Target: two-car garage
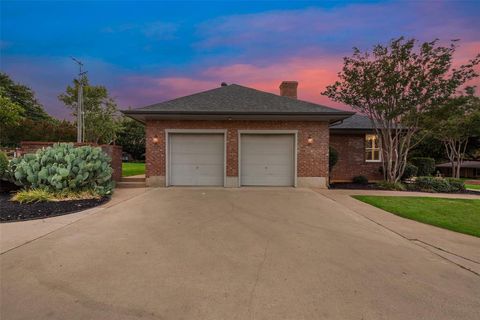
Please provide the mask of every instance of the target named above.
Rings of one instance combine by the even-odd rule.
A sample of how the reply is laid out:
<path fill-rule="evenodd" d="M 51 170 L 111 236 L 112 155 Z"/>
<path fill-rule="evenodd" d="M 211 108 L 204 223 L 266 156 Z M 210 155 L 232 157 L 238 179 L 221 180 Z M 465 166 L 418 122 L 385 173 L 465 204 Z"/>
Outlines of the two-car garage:
<path fill-rule="evenodd" d="M 226 151 L 227 144 L 225 136 L 227 132 L 219 131 L 209 132 L 168 132 L 167 137 L 167 186 L 225 186 L 227 160 Z M 295 178 L 296 136 L 295 132 L 240 132 L 238 134 L 238 158 L 239 186 L 295 186 Z"/>

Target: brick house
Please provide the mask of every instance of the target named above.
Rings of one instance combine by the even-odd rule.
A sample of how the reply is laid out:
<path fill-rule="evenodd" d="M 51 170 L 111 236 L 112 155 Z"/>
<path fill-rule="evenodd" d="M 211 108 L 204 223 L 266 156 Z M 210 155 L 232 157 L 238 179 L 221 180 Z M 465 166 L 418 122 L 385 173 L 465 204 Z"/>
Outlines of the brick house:
<path fill-rule="evenodd" d="M 229 85 L 223 84 L 218 88 L 137 109 L 122 111 L 126 115 L 146 125 L 146 172 L 147 184 L 151 186 L 219 186 L 229 187 L 252 186 L 289 186 L 326 188 L 329 179 L 328 156 L 329 144 L 339 152 L 339 160 L 332 173 L 332 180 L 346 181 L 357 175 L 365 175 L 371 180 L 379 179 L 379 151 L 368 119 L 352 113 L 296 99 L 298 82 L 286 80 L 280 84 L 280 96 L 234 84 Z"/>

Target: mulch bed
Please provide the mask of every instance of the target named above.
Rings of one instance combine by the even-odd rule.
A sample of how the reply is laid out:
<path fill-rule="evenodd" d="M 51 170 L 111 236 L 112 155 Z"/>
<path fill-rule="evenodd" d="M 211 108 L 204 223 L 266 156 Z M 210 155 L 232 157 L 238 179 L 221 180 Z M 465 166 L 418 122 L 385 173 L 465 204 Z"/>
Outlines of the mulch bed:
<path fill-rule="evenodd" d="M 359 190 L 385 190 L 380 188 L 377 184 L 373 183 L 364 184 L 348 183 L 335 183 L 330 185 L 330 189 L 340 189 Z"/>
<path fill-rule="evenodd" d="M 0 195 L 0 223 L 9 222 L 31 220 L 63 215 L 81 211 L 98 206 L 107 202 L 111 198 L 107 197 L 104 197 L 100 199 L 74 200 L 45 202 L 29 203 L 22 204 L 17 202 L 10 201 L 12 194 L 4 193 Z"/>

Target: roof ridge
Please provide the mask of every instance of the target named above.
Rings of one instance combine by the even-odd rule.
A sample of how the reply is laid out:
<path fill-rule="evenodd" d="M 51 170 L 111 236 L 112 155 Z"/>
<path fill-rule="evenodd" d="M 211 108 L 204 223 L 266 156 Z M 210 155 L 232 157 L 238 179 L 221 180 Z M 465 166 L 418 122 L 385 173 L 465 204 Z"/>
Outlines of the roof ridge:
<path fill-rule="evenodd" d="M 252 90 L 258 92 L 262 94 L 269 95 L 273 96 L 277 98 L 284 98 L 299 102 L 304 103 L 329 109 L 336 111 L 344 111 L 342 110 L 341 110 L 323 105 L 316 103 L 300 99 L 284 96 L 261 90 L 233 83 L 229 85 L 234 85 L 242 88 Z"/>

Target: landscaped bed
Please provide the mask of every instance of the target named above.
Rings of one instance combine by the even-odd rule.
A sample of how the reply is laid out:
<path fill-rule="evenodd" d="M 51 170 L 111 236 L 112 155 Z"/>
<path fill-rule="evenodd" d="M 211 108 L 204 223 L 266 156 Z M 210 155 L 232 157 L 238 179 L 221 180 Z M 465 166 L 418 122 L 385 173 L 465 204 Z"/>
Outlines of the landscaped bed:
<path fill-rule="evenodd" d="M 405 218 L 414 220 L 439 227 L 462 233 L 480 237 L 480 199 L 454 199 L 427 197 L 406 197 L 384 196 L 373 196 L 355 195 L 354 198 L 384 210 Z"/>
<path fill-rule="evenodd" d="M 388 191 L 392 189 L 385 188 L 378 184 L 374 183 L 363 184 L 351 183 L 334 183 L 330 185 L 330 189 L 347 190 L 373 190 Z M 459 190 L 454 192 L 447 192 L 453 194 L 474 194 L 478 195 L 480 193 L 472 190 Z M 405 190 L 396 190 L 394 191 L 411 192 L 427 192 L 434 193 L 434 191 L 428 190 L 423 190 L 407 189 Z M 467 187 L 471 189 L 473 188 Z"/>
<path fill-rule="evenodd" d="M 47 201 L 27 203 L 21 203 L 11 200 L 12 194 L 5 193 L 0 195 L 0 222 L 5 222 L 20 221 L 44 218 L 63 215 L 72 213 L 95 207 L 105 203 L 109 200 L 109 197 L 103 197 L 95 199 L 70 200 L 54 201 Z"/>

